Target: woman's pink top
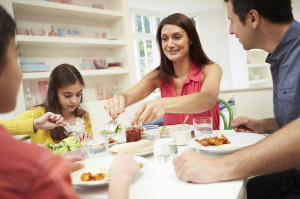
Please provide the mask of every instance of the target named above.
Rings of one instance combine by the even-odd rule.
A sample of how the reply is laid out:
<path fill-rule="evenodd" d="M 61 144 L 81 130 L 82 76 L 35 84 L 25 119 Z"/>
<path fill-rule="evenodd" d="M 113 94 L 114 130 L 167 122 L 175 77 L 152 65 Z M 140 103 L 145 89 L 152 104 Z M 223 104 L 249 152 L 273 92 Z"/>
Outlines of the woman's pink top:
<path fill-rule="evenodd" d="M 212 117 L 213 125 L 213 129 L 215 130 L 219 130 L 219 124 L 220 120 L 219 107 L 218 101 L 217 100 L 214 106 L 211 110 L 210 110 L 200 113 L 195 114 L 173 113 L 165 113 L 163 117 L 163 124 L 166 125 L 182 124 L 187 114 L 189 117 L 186 123 L 192 125 L 193 123 L 193 118 L 202 117 Z M 198 68 L 193 64 L 190 71 L 188 76 L 185 81 L 182 88 L 181 95 L 186 95 L 201 91 L 202 84 L 201 79 L 203 72 L 204 68 L 203 66 L 198 74 Z M 160 81 L 161 98 L 170 97 L 177 97 L 176 89 L 175 88 L 174 84 L 165 84 L 165 86 L 163 86 L 162 81 L 161 79 Z"/>

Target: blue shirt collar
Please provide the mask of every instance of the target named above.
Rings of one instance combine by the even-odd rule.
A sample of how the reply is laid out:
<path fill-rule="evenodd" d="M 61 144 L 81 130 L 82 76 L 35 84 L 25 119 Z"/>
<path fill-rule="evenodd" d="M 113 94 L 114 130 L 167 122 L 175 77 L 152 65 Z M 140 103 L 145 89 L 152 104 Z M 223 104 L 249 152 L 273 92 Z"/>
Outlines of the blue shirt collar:
<path fill-rule="evenodd" d="M 290 25 L 290 26 L 285 34 L 273 52 L 273 53 L 268 55 L 266 61 L 267 63 L 271 63 L 273 61 L 278 61 L 282 60 L 287 53 L 291 47 L 291 44 L 289 43 L 296 41 L 294 40 L 300 36 L 300 23 L 297 21 L 295 20 L 294 19 Z"/>

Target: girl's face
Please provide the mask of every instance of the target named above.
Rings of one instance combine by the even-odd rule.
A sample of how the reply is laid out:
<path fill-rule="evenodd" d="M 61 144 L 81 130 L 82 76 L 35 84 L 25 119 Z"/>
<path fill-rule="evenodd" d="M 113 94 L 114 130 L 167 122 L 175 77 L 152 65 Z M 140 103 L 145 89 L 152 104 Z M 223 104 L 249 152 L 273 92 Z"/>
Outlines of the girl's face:
<path fill-rule="evenodd" d="M 161 39 L 163 51 L 167 58 L 173 62 L 185 60 L 183 59 L 189 59 L 189 48 L 191 43 L 185 30 L 184 30 L 178 26 L 169 24 L 165 24 L 167 25 L 164 25 L 161 31 Z"/>
<path fill-rule="evenodd" d="M 62 87 L 59 89 L 57 91 L 58 100 L 60 104 L 62 107 L 62 114 L 64 113 L 68 113 L 73 112 L 80 103 L 81 101 L 82 95 L 82 91 L 83 87 L 78 80 L 73 84 Z"/>

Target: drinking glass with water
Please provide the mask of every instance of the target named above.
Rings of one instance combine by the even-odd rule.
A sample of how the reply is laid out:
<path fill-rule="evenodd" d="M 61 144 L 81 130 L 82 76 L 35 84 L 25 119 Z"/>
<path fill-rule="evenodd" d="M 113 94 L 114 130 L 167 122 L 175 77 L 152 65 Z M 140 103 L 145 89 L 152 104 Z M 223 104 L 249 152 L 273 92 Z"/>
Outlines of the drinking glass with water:
<path fill-rule="evenodd" d="M 213 133 L 213 129 L 212 118 L 210 117 L 198 117 L 193 119 L 193 123 L 194 129 L 195 137 L 199 137 L 199 136 Z"/>

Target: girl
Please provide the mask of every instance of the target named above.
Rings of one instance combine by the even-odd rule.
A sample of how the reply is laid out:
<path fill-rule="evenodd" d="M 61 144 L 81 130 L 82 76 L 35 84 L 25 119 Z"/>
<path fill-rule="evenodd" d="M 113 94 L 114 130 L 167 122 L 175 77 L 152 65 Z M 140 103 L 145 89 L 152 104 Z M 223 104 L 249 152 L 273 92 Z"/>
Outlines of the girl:
<path fill-rule="evenodd" d="M 150 72 L 138 83 L 128 90 L 112 98 L 105 103 L 105 108 L 114 120 L 118 115 L 125 111 L 126 107 L 143 99 L 149 95 L 155 88 L 160 88 L 161 92 L 161 99 L 144 102 L 138 108 L 132 120 L 132 125 L 139 125 L 143 122 L 153 122 L 163 116 L 163 125 L 182 124 L 186 115 L 190 115 L 186 123 L 193 124 L 193 118 L 198 117 L 213 117 L 213 130 L 219 130 L 219 113 L 218 98 L 222 73 L 221 67 L 210 60 L 203 51 L 197 32 L 191 20 L 183 14 L 175 13 L 162 20 L 157 31 L 157 42 L 159 46 L 161 58 L 161 62 L 158 68 Z"/>
<path fill-rule="evenodd" d="M 78 140 L 81 141 L 90 137 L 93 135 L 91 122 L 88 113 L 81 108 L 80 104 L 82 101 L 82 90 L 84 86 L 84 81 L 79 71 L 74 66 L 67 64 L 61 64 L 54 69 L 50 75 L 47 94 L 46 98 L 43 104 L 38 105 L 10 120 L 0 121 L 13 135 L 30 134 L 32 143 L 44 144 L 48 140 L 52 143 L 58 143 L 63 139 L 72 135 L 77 135 Z"/>

